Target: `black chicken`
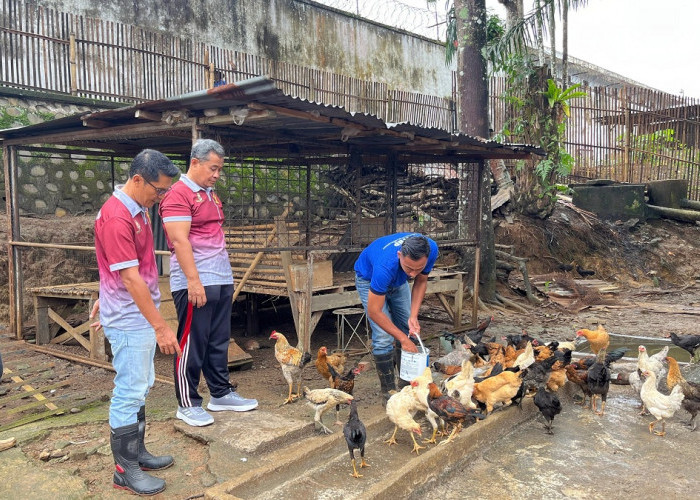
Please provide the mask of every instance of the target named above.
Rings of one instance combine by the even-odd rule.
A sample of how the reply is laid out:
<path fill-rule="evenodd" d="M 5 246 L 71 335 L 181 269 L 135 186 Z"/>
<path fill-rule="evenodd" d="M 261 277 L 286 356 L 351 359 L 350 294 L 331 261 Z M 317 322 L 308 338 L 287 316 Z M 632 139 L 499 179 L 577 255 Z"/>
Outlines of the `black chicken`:
<path fill-rule="evenodd" d="M 356 478 L 363 477 L 357 472 L 354 452 L 355 448 L 360 450 L 361 459 L 360 468 L 369 467 L 364 458 L 364 452 L 366 440 L 366 429 L 364 425 L 360 420 L 357 411 L 356 400 L 352 400 L 350 404 L 350 413 L 348 421 L 343 428 L 343 432 L 349 451 L 353 468 L 352 476 Z"/>
<path fill-rule="evenodd" d="M 598 353 L 595 361 L 587 371 L 587 381 L 588 387 L 591 393 L 591 408 L 597 415 L 603 415 L 610 383 L 611 377 L 608 360 L 606 358 L 606 349 L 601 349 Z M 596 396 L 600 396 L 602 401 L 600 411 L 596 411 Z"/>
<path fill-rule="evenodd" d="M 618 348 L 609 352 L 605 357 L 605 364 L 609 367 L 611 363 L 620 360 L 629 349 L 627 348 Z M 596 360 L 596 356 L 588 356 L 588 357 L 580 359 L 573 363 L 572 363 L 577 370 L 587 370 L 594 364 Z"/>
<path fill-rule="evenodd" d="M 534 363 L 527 368 L 523 377 L 523 383 L 526 390 L 535 388 L 542 383 L 546 383 L 552 368 L 557 359 L 555 356 L 551 356 L 542 361 Z"/>
<path fill-rule="evenodd" d="M 537 387 L 537 391 L 534 397 L 534 402 L 545 419 L 545 426 L 547 434 L 553 434 L 552 427 L 554 417 L 561 412 L 561 403 L 556 393 L 550 392 L 546 387 L 545 383 L 539 383 Z"/>
<path fill-rule="evenodd" d="M 673 344 L 681 348 L 690 353 L 691 358 L 694 358 L 695 353 L 700 347 L 700 335 L 686 335 L 680 336 L 673 332 L 671 332 L 670 337 Z"/>
<path fill-rule="evenodd" d="M 509 335 L 502 337 L 502 340 L 506 340 L 507 344 L 513 346 L 517 350 L 524 349 L 527 345 L 528 342 L 532 342 L 532 346 L 537 346 L 542 344 L 539 340 L 532 337 L 524 330 L 522 330 L 522 334 L 515 334 Z"/>

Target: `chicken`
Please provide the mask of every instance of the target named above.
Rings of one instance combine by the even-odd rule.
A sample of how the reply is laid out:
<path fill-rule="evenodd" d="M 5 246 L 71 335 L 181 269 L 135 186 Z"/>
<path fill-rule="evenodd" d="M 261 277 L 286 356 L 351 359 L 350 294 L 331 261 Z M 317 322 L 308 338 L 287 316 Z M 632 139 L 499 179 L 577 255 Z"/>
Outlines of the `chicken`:
<path fill-rule="evenodd" d="M 464 423 L 468 419 L 475 419 L 475 414 L 466 408 L 457 400 L 451 397 L 443 395 L 435 383 L 428 384 L 429 389 L 428 398 L 428 402 L 430 409 L 440 417 L 444 421 L 454 425 L 453 430 L 448 439 L 440 443 L 441 445 L 451 442 L 456 434 L 460 431 Z"/>
<path fill-rule="evenodd" d="M 657 390 L 657 382 L 655 373 L 650 370 L 644 370 L 643 375 L 646 379 L 641 390 L 640 395 L 647 409 L 656 419 L 649 424 L 649 432 L 661 436 L 665 436 L 665 420 L 672 417 L 681 406 L 684 396 L 682 389 L 680 384 L 675 386 L 669 395 L 665 395 Z M 660 432 L 653 430 L 658 421 L 662 421 L 662 431 Z"/>
<path fill-rule="evenodd" d="M 357 471 L 354 450 L 359 448 L 361 459 L 360 468 L 369 467 L 365 460 L 364 455 L 366 439 L 366 429 L 362 421 L 359 419 L 356 402 L 353 399 L 350 403 L 350 413 L 349 418 L 343 429 L 343 433 L 347 444 L 351 459 L 353 470 L 352 476 L 356 478 L 363 477 Z"/>
<path fill-rule="evenodd" d="M 581 329 L 576 332 L 576 338 L 585 337 L 591 347 L 592 351 L 597 354 L 601 349 L 607 349 L 609 345 L 609 335 L 603 326 L 599 324 L 596 330 Z"/>
<path fill-rule="evenodd" d="M 586 397 L 592 398 L 592 393 L 588 387 L 587 378 L 587 370 L 583 370 L 577 369 L 575 365 L 570 364 L 565 367 L 566 374 L 568 380 L 580 387 L 583 393 L 583 399 L 580 404 L 584 407 L 586 402 Z"/>
<path fill-rule="evenodd" d="M 440 368 L 451 366 L 460 366 L 465 359 L 470 359 L 472 353 L 459 341 L 454 342 L 454 349 L 437 360 L 432 364 L 437 371 L 442 371 Z"/>
<path fill-rule="evenodd" d="M 458 399 L 462 405 L 469 409 L 475 409 L 476 407 L 472 400 L 472 396 L 474 383 L 474 368 L 472 364 L 469 360 L 462 361 L 461 371 L 457 374 L 445 380 L 443 385 L 448 396 Z"/>
<path fill-rule="evenodd" d="M 537 391 L 534 397 L 534 403 L 537 407 L 545 419 L 545 427 L 548 434 L 553 434 L 552 427 L 554 417 L 561 412 L 561 404 L 557 395 L 553 392 L 548 391 L 544 384 L 539 383 L 538 386 Z"/>
<path fill-rule="evenodd" d="M 324 413 L 334 406 L 341 404 L 350 404 L 354 397 L 340 390 L 329 388 L 310 390 L 304 386 L 303 391 L 304 396 L 310 405 L 315 408 L 314 423 L 316 430 L 330 434 L 333 432 L 323 424 L 321 419 Z"/>
<path fill-rule="evenodd" d="M 588 387 L 592 394 L 591 399 L 591 408 L 597 415 L 604 415 L 605 406 L 611 378 L 609 364 L 606 360 L 606 349 L 602 348 L 597 354 L 596 360 L 587 372 L 587 379 Z M 601 396 L 601 410 L 597 412 L 596 403 L 596 396 Z"/>
<path fill-rule="evenodd" d="M 418 409 L 423 410 L 427 419 L 430 423 L 433 431 L 430 439 L 424 439 L 424 443 L 435 443 L 438 430 L 437 420 L 438 415 L 430 409 L 429 405 L 428 396 L 429 390 L 428 385 L 433 382 L 433 378 L 430 368 L 426 367 L 420 376 L 411 381 L 411 386 L 413 389 L 414 396 L 418 404 Z"/>
<path fill-rule="evenodd" d="M 566 369 L 567 365 L 557 360 L 553 366 L 548 381 L 547 379 L 546 388 L 553 392 L 557 392 L 560 388 L 564 386 L 567 380 Z"/>
<path fill-rule="evenodd" d="M 386 411 L 388 417 L 395 427 L 391 437 L 384 442 L 390 445 L 397 444 L 395 437 L 397 430 L 400 428 L 409 432 L 414 445 L 412 451 L 419 455 L 419 450 L 425 448 L 417 443 L 415 439 L 414 434 L 421 436 L 421 427 L 413 418 L 413 416 L 420 406 L 414 394 L 412 385 L 408 385 L 398 392 L 392 395 L 387 402 Z"/>
<path fill-rule="evenodd" d="M 547 346 L 538 346 L 534 348 L 535 356 L 535 361 L 542 361 L 552 356 L 556 349 L 552 349 Z"/>
<path fill-rule="evenodd" d="M 495 317 L 491 316 L 478 325 L 475 329 L 466 331 L 462 336 L 469 338 L 474 344 L 478 344 L 482 341 L 484 333 L 494 318 Z"/>
<path fill-rule="evenodd" d="M 328 364 L 328 369 L 331 376 L 331 386 L 333 389 L 337 389 L 351 395 L 353 394 L 355 378 L 361 371 L 360 367 L 355 367 L 349 370 L 346 374 L 341 376 L 333 367 L 331 364 Z M 336 405 L 336 425 L 343 425 L 339 420 L 339 411 L 340 405 Z"/>
<path fill-rule="evenodd" d="M 275 357 L 280 364 L 282 369 L 283 375 L 289 386 L 289 392 L 288 397 L 283 404 L 289 403 L 300 396 L 301 377 L 303 368 L 310 362 L 311 358 L 310 353 L 304 353 L 300 350 L 290 346 L 285 336 L 279 332 L 273 331 L 269 338 L 276 340 L 275 347 Z M 297 390 L 295 395 L 292 395 L 292 387 L 295 380 L 297 384 Z"/>
<path fill-rule="evenodd" d="M 523 379 L 523 383 L 527 389 L 536 390 L 537 385 L 541 383 L 546 383 L 549 377 L 552 368 L 557 359 L 553 356 L 542 361 L 534 363 L 524 371 Z"/>
<path fill-rule="evenodd" d="M 567 341 L 565 342 L 559 342 L 558 345 L 557 350 L 562 351 L 565 349 L 568 349 L 573 352 L 575 349 L 575 342 Z"/>
<path fill-rule="evenodd" d="M 679 384 L 685 397 L 682 403 L 682 407 L 691 414 L 691 419 L 688 424 L 693 432 L 696 428 L 696 418 L 700 410 L 700 384 L 686 381 L 681 372 L 677 362 L 673 357 L 665 357 L 668 364 L 667 386 L 672 389 Z"/>
<path fill-rule="evenodd" d="M 609 365 L 614 362 L 620 360 L 629 349 L 627 348 L 618 348 L 607 353 L 605 362 Z M 591 367 L 596 360 L 596 356 L 587 356 L 589 357 L 582 358 L 572 363 L 576 368 L 578 370 L 586 370 Z"/>
<path fill-rule="evenodd" d="M 327 348 L 323 345 L 318 351 L 315 363 L 318 372 L 324 379 L 328 380 L 332 387 L 332 378 L 327 365 L 332 365 L 338 373 L 344 373 L 344 367 L 347 357 L 343 354 L 334 354 L 328 355 Z"/>
<path fill-rule="evenodd" d="M 680 336 L 673 332 L 669 335 L 673 344 L 689 352 L 692 360 L 695 356 L 695 352 L 700 348 L 700 335 L 686 335 Z"/>
<path fill-rule="evenodd" d="M 663 361 L 667 355 L 670 346 L 665 346 L 661 351 L 651 356 L 649 356 L 645 346 L 641 345 L 638 348 L 639 352 L 638 361 L 638 367 L 641 371 L 648 370 L 654 372 L 658 383 L 661 379 L 666 377 L 666 369 Z"/>
<path fill-rule="evenodd" d="M 525 348 L 528 342 L 531 342 L 533 346 L 541 345 L 540 341 L 532 337 L 524 330 L 522 330 L 522 334 L 518 335 L 507 335 L 501 338 L 506 341 L 508 345 L 513 345 L 517 349 L 521 349 Z"/>
<path fill-rule="evenodd" d="M 511 403 L 512 398 L 516 396 L 522 384 L 522 371 L 517 372 L 505 371 L 497 375 L 488 378 L 481 382 L 474 384 L 473 397 L 486 406 L 487 415 L 492 411 L 495 404 L 500 403 L 507 405 Z"/>
<path fill-rule="evenodd" d="M 522 369 L 527 368 L 535 362 L 534 351 L 533 347 L 531 342 L 528 342 L 523 352 L 518 355 L 515 360 L 512 366 L 518 367 Z"/>

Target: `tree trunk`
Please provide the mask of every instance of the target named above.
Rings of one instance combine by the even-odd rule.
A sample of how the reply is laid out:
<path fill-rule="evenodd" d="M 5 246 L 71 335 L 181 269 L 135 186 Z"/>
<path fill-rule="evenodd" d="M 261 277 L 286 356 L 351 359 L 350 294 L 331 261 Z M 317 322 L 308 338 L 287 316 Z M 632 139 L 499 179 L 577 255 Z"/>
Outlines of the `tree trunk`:
<path fill-rule="evenodd" d="M 569 7 L 568 0 L 562 0 L 561 8 L 562 10 L 562 81 L 562 88 L 565 89 L 568 87 L 568 14 Z"/>
<path fill-rule="evenodd" d="M 524 11 L 523 0 L 497 0 L 506 8 L 506 29 L 509 30 L 519 21 L 524 17 Z"/>
<path fill-rule="evenodd" d="M 455 0 L 454 4 L 456 17 L 458 48 L 458 66 L 460 101 L 459 126 L 460 132 L 475 137 L 488 138 L 488 90 L 487 67 L 482 51 L 486 43 L 486 13 L 485 0 Z M 496 265 L 490 204 L 490 175 L 484 161 L 479 161 L 479 175 L 481 199 L 480 239 L 481 255 L 480 272 L 480 295 L 482 299 L 491 301 L 495 299 Z"/>
<path fill-rule="evenodd" d="M 540 66 L 545 66 L 545 59 L 543 37 L 542 29 L 543 23 L 543 13 L 541 7 L 541 0 L 536 0 L 535 5 L 537 10 L 536 31 L 536 41 L 537 45 L 538 61 Z"/>
<path fill-rule="evenodd" d="M 551 73 L 554 80 L 556 80 L 557 69 L 556 66 L 556 43 L 555 20 L 555 8 L 554 1 L 548 4 L 548 22 L 550 45 L 550 63 Z"/>
<path fill-rule="evenodd" d="M 544 219 L 550 216 L 554 209 L 556 199 L 548 194 L 545 187 L 536 173 L 535 168 L 540 159 L 526 160 L 525 166 L 519 172 L 516 180 L 514 196 L 511 200 L 515 210 L 525 215 Z M 552 116 L 553 111 L 549 106 L 543 92 L 547 87 L 547 80 L 550 76 L 547 66 L 543 66 L 537 69 L 529 81 L 526 104 L 522 111 L 526 120 L 531 124 L 527 131 L 525 142 L 531 144 L 541 144 L 543 135 L 552 133 L 546 129 L 546 121 L 552 123 L 556 121 Z"/>

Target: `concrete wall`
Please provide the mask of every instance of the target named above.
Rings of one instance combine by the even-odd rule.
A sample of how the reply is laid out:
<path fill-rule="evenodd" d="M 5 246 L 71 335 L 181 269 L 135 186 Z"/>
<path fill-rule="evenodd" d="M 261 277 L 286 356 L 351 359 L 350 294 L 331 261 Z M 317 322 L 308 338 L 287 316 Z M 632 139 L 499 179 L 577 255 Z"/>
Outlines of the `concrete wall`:
<path fill-rule="evenodd" d="M 384 82 L 393 88 L 445 97 L 452 96 L 451 69 L 444 64 L 444 46 L 440 43 L 354 17 L 307 0 L 211 0 L 203 1 L 167 0 L 114 0 L 96 3 L 92 0 L 36 0 L 38 5 L 66 12 L 160 30 L 226 48 L 364 79 Z"/>

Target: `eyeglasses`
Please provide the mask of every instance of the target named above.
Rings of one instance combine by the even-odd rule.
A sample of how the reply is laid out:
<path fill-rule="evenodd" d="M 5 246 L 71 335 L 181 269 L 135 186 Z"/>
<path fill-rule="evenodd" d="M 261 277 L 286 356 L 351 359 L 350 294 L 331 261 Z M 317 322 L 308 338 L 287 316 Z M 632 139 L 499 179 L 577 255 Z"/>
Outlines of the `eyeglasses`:
<path fill-rule="evenodd" d="M 149 185 L 154 188 L 156 195 L 160 197 L 165 195 L 168 191 L 170 191 L 171 187 L 165 188 L 161 188 L 156 186 L 146 179 L 144 178 L 142 179 Z"/>

